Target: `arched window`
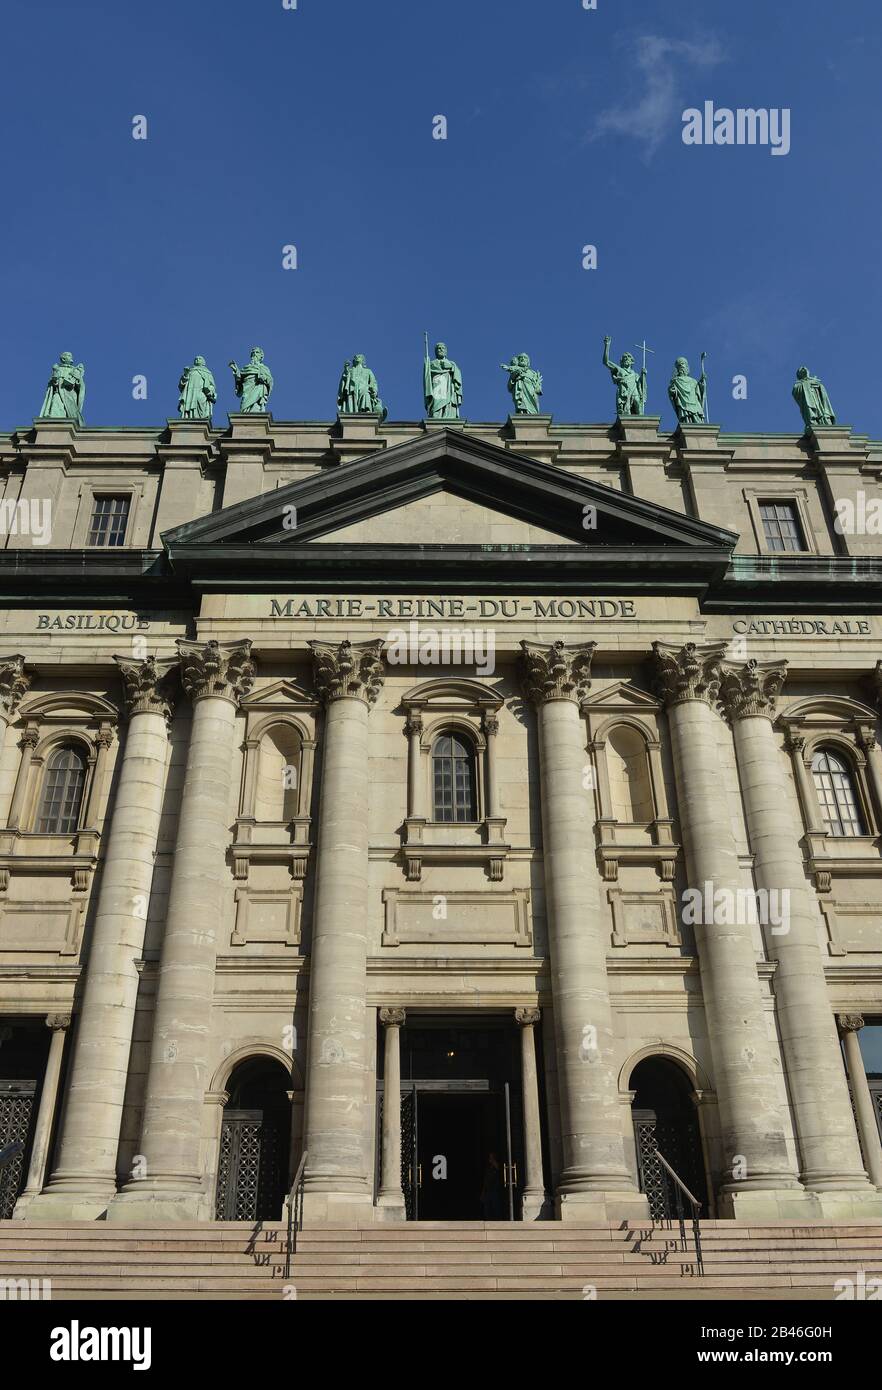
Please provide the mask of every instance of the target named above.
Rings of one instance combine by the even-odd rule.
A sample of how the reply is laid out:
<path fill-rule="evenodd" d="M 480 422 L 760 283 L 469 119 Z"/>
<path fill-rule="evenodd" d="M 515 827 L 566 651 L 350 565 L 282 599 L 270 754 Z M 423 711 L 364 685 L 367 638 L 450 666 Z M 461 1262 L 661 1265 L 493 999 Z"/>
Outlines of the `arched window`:
<path fill-rule="evenodd" d="M 474 747 L 462 736 L 451 734 L 443 734 L 435 740 L 432 752 L 433 784 L 433 812 L 435 820 L 441 822 L 473 822 L 477 820 L 477 806 Z"/>
<path fill-rule="evenodd" d="M 42 799 L 37 818 L 37 833 L 56 834 L 71 833 L 79 828 L 86 774 L 85 756 L 75 746 L 65 745 L 56 749 L 47 760 Z"/>
<path fill-rule="evenodd" d="M 851 770 L 845 759 L 840 755 L 828 749 L 818 749 L 812 757 L 812 773 L 824 821 L 829 834 L 838 837 L 856 837 L 866 833 L 857 800 Z"/>

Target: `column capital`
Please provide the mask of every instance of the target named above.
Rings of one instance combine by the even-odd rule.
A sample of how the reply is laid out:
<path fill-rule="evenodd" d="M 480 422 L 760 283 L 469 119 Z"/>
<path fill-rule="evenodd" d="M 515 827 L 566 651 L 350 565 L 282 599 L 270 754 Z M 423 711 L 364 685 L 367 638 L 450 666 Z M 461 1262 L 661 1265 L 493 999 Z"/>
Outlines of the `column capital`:
<path fill-rule="evenodd" d="M 875 724 L 865 723 L 858 723 L 856 729 L 858 742 L 863 751 L 867 753 L 872 753 L 878 746 L 878 739 Z"/>
<path fill-rule="evenodd" d="M 175 674 L 179 668 L 179 662 L 172 657 L 158 661 L 154 655 L 140 661 L 120 656 L 113 656 L 122 680 L 125 705 L 129 718 L 138 713 L 161 713 L 169 722 L 173 713 L 175 690 Z"/>
<path fill-rule="evenodd" d="M 536 1007 L 521 1007 L 515 1009 L 515 1019 L 518 1025 L 523 1026 L 532 1026 L 539 1023 L 541 1016 L 541 1011 Z"/>
<path fill-rule="evenodd" d="M 499 722 L 498 715 L 494 712 L 485 711 L 483 715 L 482 724 L 485 735 L 489 738 L 498 735 L 499 729 Z"/>
<path fill-rule="evenodd" d="M 691 701 L 701 701 L 714 708 L 719 694 L 722 661 L 728 644 L 724 642 L 701 644 L 690 642 L 681 647 L 657 641 L 652 644 L 652 667 L 654 692 L 661 703 L 667 707 Z"/>
<path fill-rule="evenodd" d="M 385 676 L 385 663 L 382 638 L 352 644 L 348 639 L 336 644 L 314 641 L 308 642 L 313 654 L 315 687 L 325 704 L 346 697 L 359 699 L 370 707 L 378 698 Z"/>
<path fill-rule="evenodd" d="M 597 644 L 592 642 L 569 646 L 559 639 L 547 647 L 533 645 L 522 639 L 521 679 L 525 697 L 538 706 L 554 700 L 567 700 L 578 704 L 587 697 L 590 687 L 591 663 Z"/>
<path fill-rule="evenodd" d="M 839 1014 L 837 1018 L 838 1027 L 842 1033 L 855 1033 L 860 1031 L 865 1025 L 865 1020 L 863 1016 L 859 1014 Z"/>
<path fill-rule="evenodd" d="M 67 1030 L 71 1024 L 71 1014 L 55 1013 L 53 1014 L 48 1014 L 45 1019 L 45 1024 L 52 1032 Z"/>
<path fill-rule="evenodd" d="M 220 642 L 214 639 L 204 642 L 178 639 L 177 644 L 180 656 L 182 686 L 185 692 L 195 701 L 210 696 L 226 699 L 235 705 L 250 691 L 257 671 L 250 654 L 252 644 L 249 639 Z"/>
<path fill-rule="evenodd" d="M 423 714 L 419 711 L 411 710 L 407 712 L 404 726 L 405 732 L 408 736 L 417 735 L 421 736 L 424 728 Z"/>
<path fill-rule="evenodd" d="M 723 669 L 720 692 L 720 702 L 728 718 L 733 721 L 752 716 L 761 716 L 771 720 L 775 717 L 777 698 L 787 676 L 787 661 L 770 661 L 762 662 L 752 659 L 742 666 L 728 665 Z"/>
<path fill-rule="evenodd" d="M 30 677 L 24 672 L 24 658 L 20 653 L 6 657 L 0 658 L 0 716 L 10 720 L 14 717 L 21 700 L 27 692 L 31 683 Z"/>
<path fill-rule="evenodd" d="M 406 1022 L 406 1010 L 403 1008 L 391 1007 L 384 1007 L 379 1010 L 379 1015 L 381 1023 L 385 1026 L 390 1027 L 402 1027 Z"/>

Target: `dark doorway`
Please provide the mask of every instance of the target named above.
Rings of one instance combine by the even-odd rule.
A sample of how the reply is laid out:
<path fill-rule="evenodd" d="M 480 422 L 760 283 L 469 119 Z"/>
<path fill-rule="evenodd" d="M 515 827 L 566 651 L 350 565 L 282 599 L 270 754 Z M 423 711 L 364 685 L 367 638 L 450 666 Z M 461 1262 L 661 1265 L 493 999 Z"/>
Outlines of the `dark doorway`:
<path fill-rule="evenodd" d="M 478 1021 L 472 1016 L 407 1020 L 401 1040 L 402 1183 L 408 1220 L 506 1220 L 519 1217 L 519 1190 L 523 1174 L 520 1039 L 512 1017 L 490 1015 Z M 378 1102 L 378 1132 L 382 1115 L 382 1096 Z"/>
<path fill-rule="evenodd" d="M 507 1219 L 502 1170 L 506 1152 L 504 1121 L 498 1095 L 487 1092 L 471 1094 L 418 1092 L 419 1118 L 420 1218 L 427 1220 L 456 1220 Z M 486 1210 L 482 1201 L 488 1157 L 491 1152 L 497 1156 L 499 1171 L 492 1196 L 493 1206 Z"/>
<path fill-rule="evenodd" d="M 218 1221 L 278 1220 L 281 1214 L 287 1183 L 291 1119 L 291 1107 L 287 1093 L 291 1086 L 291 1077 L 281 1064 L 265 1058 L 255 1058 L 242 1063 L 235 1069 L 228 1083 L 229 1100 L 224 1111 L 220 1145 L 215 1214 Z"/>
<path fill-rule="evenodd" d="M 50 1040 L 50 1032 L 41 1021 L 0 1021 L 0 1151 L 20 1141 L 24 1148 L 0 1167 L 0 1219 L 11 1219 L 18 1198 L 26 1182 L 32 1143 Z"/>
<path fill-rule="evenodd" d="M 632 1109 L 640 1186 L 649 1199 L 650 1213 L 655 1220 L 670 1220 L 678 1215 L 678 1189 L 657 1158 L 660 1152 L 701 1204 L 701 1216 L 708 1215 L 707 1188 L 700 1132 L 692 1096 L 692 1085 L 682 1069 L 667 1058 L 653 1057 L 640 1062 L 632 1073 L 631 1086 L 635 1093 Z M 682 1206 L 685 1215 L 691 1215 L 691 1205 L 683 1199 Z"/>

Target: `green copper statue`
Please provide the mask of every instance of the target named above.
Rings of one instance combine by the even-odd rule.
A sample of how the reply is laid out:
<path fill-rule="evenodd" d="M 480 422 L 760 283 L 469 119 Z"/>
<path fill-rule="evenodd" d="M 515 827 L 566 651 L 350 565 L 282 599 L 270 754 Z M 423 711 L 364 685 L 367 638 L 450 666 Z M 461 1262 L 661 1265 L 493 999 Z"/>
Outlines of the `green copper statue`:
<path fill-rule="evenodd" d="M 337 406 L 340 414 L 364 414 L 379 415 L 384 421 L 388 413 L 380 397 L 377 380 L 372 370 L 368 368 L 364 354 L 356 354 L 352 360 L 344 363 L 337 396 Z"/>
<path fill-rule="evenodd" d="M 676 360 L 673 375 L 669 384 L 668 393 L 679 423 L 683 425 L 692 425 L 706 422 L 707 384 L 705 365 L 706 353 L 701 353 L 701 377 L 697 380 L 690 376 L 688 359 L 681 357 Z"/>
<path fill-rule="evenodd" d="M 541 373 L 531 367 L 529 355 L 522 353 L 513 357 L 510 363 L 501 365 L 502 370 L 509 372 L 508 388 L 512 396 L 515 414 L 537 415 L 540 413 L 539 398 L 542 394 L 543 377 Z"/>
<path fill-rule="evenodd" d="M 792 394 L 800 409 L 807 431 L 817 426 L 832 426 L 836 424 L 836 418 L 827 392 L 821 381 L 810 373 L 807 367 L 803 366 L 798 369 L 797 378 Z"/>
<path fill-rule="evenodd" d="M 424 373 L 424 396 L 427 417 L 431 419 L 459 419 L 463 396 L 461 371 L 456 364 L 447 358 L 447 349 L 445 343 L 437 343 L 435 349 L 435 358 L 430 360 L 428 353 L 428 335 L 426 335 Z"/>
<path fill-rule="evenodd" d="M 647 393 L 647 377 L 645 365 L 639 375 L 634 370 L 634 356 L 628 352 L 624 353 L 617 366 L 610 360 L 609 351 L 612 339 L 608 334 L 604 340 L 603 364 L 610 372 L 616 387 L 616 408 L 618 417 L 644 416 Z"/>
<path fill-rule="evenodd" d="M 272 374 L 264 362 L 264 354 L 262 348 L 254 347 L 251 351 L 249 363 L 242 369 L 234 360 L 229 363 L 234 375 L 234 383 L 236 395 L 241 398 L 241 413 L 266 413 L 268 400 L 274 385 Z"/>
<path fill-rule="evenodd" d="M 211 419 L 212 407 L 217 400 L 217 392 L 213 375 L 206 365 L 204 357 L 196 356 L 192 365 L 185 367 L 179 383 L 180 398 L 179 403 L 180 418 L 184 420 L 201 419 Z"/>
<path fill-rule="evenodd" d="M 73 355 L 69 352 L 63 352 L 58 363 L 54 364 L 40 413 L 40 418 L 69 419 L 82 426 L 84 422 L 82 410 L 85 396 L 84 367 L 82 363 L 74 366 Z"/>

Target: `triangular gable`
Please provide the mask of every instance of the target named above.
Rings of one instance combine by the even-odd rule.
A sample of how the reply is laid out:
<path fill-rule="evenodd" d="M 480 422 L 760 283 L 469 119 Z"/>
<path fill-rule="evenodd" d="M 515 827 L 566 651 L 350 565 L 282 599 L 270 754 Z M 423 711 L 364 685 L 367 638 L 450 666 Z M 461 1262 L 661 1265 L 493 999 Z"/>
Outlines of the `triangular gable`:
<path fill-rule="evenodd" d="M 326 470 L 164 532 L 163 540 L 171 553 L 194 547 L 298 546 L 443 491 L 542 529 L 589 551 L 599 548 L 731 552 L 738 538 L 732 533 L 474 437 L 457 430 L 441 430 L 341 466 Z"/>

